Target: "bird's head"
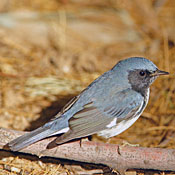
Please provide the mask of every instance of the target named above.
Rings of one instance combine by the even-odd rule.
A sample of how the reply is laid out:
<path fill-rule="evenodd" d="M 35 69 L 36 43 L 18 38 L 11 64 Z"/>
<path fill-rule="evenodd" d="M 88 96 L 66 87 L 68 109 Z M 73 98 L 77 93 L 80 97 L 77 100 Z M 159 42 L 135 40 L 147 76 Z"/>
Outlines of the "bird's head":
<path fill-rule="evenodd" d="M 132 57 L 121 61 L 117 64 L 117 66 L 120 70 L 120 72 L 126 72 L 125 76 L 126 74 L 129 83 L 133 89 L 139 92 L 141 92 L 148 88 L 155 80 L 155 79 L 161 75 L 166 75 L 170 73 L 163 71 L 159 70 L 155 64 L 151 61 L 145 58 L 141 57 Z"/>

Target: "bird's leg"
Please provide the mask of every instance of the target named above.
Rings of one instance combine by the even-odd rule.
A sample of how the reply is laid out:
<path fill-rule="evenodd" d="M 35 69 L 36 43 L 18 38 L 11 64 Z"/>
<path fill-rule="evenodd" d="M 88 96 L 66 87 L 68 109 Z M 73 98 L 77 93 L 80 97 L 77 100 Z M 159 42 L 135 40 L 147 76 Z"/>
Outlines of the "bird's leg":
<path fill-rule="evenodd" d="M 118 144 L 117 153 L 121 156 L 120 148 L 120 144 L 119 146 Z"/>
<path fill-rule="evenodd" d="M 87 139 L 89 138 L 81 138 L 80 141 L 80 147 L 82 147 L 82 143 L 89 140 Z"/>
<path fill-rule="evenodd" d="M 90 136 L 86 136 L 88 137 L 80 138 L 80 147 L 82 147 L 82 143 L 87 141 L 91 141 L 92 139 L 92 137 Z"/>

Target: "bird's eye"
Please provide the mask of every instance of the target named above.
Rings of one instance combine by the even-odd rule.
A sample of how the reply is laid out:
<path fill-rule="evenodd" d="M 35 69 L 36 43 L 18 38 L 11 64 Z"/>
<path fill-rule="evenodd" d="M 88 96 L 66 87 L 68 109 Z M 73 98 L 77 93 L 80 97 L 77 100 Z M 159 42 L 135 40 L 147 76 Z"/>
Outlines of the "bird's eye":
<path fill-rule="evenodd" d="M 145 72 L 143 71 L 141 71 L 139 72 L 140 76 L 145 76 Z"/>

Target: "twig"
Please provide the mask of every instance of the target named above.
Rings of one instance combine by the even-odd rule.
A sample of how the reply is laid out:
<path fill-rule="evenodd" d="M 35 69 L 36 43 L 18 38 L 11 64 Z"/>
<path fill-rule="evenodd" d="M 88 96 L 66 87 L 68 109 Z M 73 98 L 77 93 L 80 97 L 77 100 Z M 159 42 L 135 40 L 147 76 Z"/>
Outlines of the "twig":
<path fill-rule="evenodd" d="M 34 144 L 20 151 L 20 152 L 40 156 L 38 157 L 47 156 L 57 158 L 61 158 L 79 161 L 84 162 L 99 164 L 103 164 L 107 165 L 112 168 L 119 170 L 121 173 L 128 169 L 147 169 L 164 170 L 175 171 L 175 149 L 148 148 L 138 147 L 125 146 L 123 147 L 118 145 L 110 144 L 99 143 L 88 141 L 83 141 L 80 147 L 80 142 L 76 141 L 64 144 L 52 149 L 46 149 L 48 144 L 56 138 L 54 137 L 45 139 Z M 0 131 L 0 149 L 4 149 L 4 146 L 11 140 L 15 138 L 20 135 L 24 134 L 24 132 L 15 131 L 1 128 Z"/>
<path fill-rule="evenodd" d="M 161 130 L 170 130 L 175 131 L 175 128 L 172 126 L 154 126 L 156 127 L 151 127 L 146 130 L 148 131 Z"/>

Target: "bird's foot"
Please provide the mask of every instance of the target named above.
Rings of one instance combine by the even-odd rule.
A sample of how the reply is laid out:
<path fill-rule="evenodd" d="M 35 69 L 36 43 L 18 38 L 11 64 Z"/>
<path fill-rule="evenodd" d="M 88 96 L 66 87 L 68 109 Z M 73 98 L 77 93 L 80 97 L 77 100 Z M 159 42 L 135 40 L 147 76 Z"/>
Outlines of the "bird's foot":
<path fill-rule="evenodd" d="M 82 147 L 83 142 L 85 142 L 89 141 L 89 138 L 87 137 L 83 138 L 81 138 L 80 141 L 80 147 Z"/>

